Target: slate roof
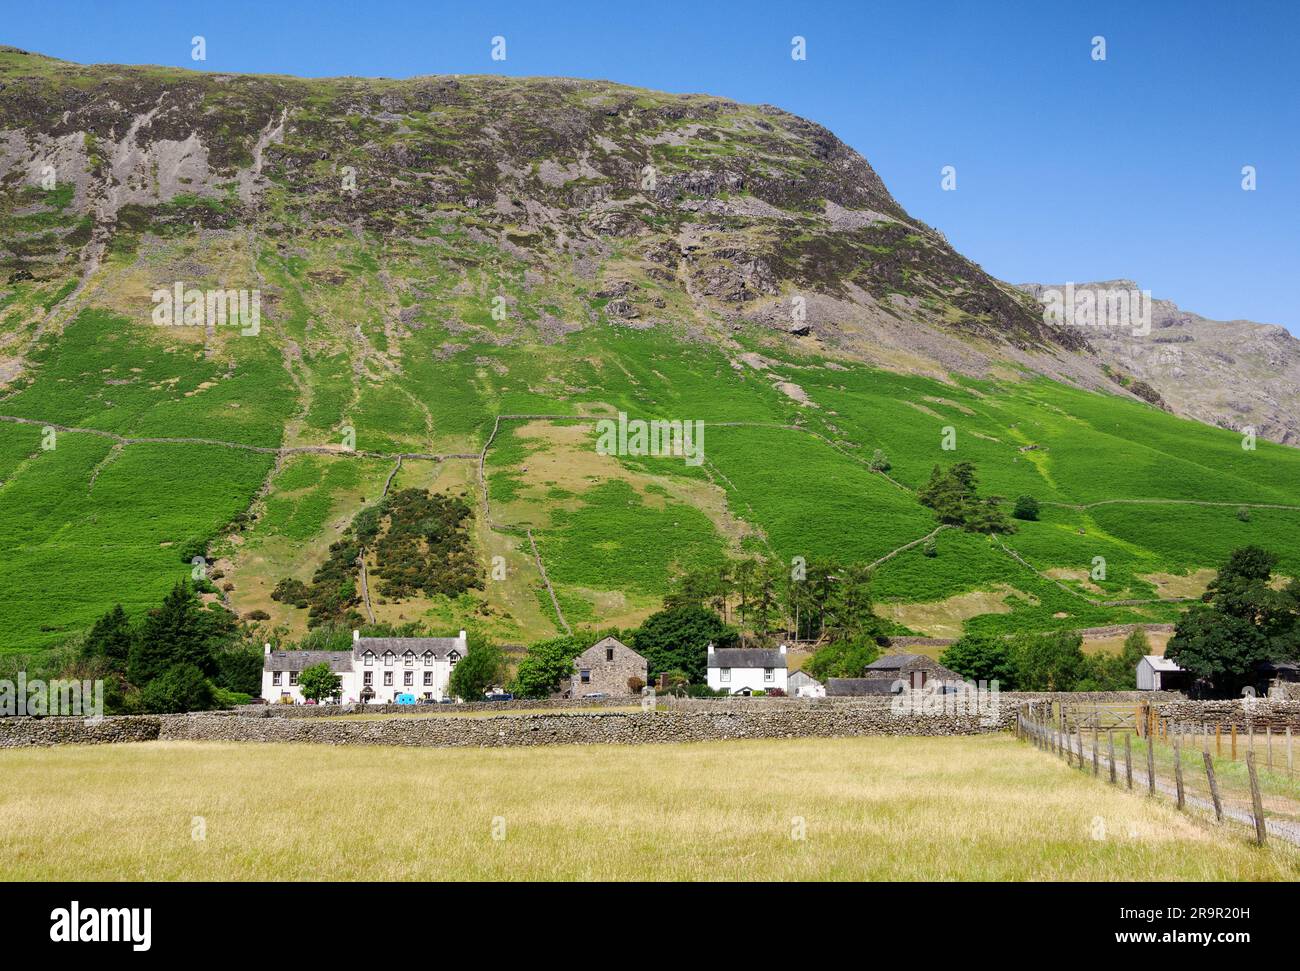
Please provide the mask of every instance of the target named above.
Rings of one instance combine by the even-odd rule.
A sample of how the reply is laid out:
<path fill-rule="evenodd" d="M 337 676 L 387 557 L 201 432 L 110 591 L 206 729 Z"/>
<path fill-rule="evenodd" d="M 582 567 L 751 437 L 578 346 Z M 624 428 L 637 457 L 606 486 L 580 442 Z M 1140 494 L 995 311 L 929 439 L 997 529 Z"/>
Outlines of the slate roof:
<path fill-rule="evenodd" d="M 441 659 L 454 649 L 463 654 L 466 649 L 457 638 L 437 637 L 427 638 L 379 637 L 362 637 L 354 642 L 353 656 L 359 657 L 370 651 L 379 657 L 388 652 L 401 656 L 409 651 L 417 656 L 430 652 Z"/>
<path fill-rule="evenodd" d="M 1172 673 L 1180 672 L 1184 670 L 1175 662 L 1162 656 L 1154 655 L 1148 655 L 1143 658 L 1154 671 Z"/>
<path fill-rule="evenodd" d="M 754 648 L 725 648 L 716 649 L 708 654 L 707 666 L 711 668 L 787 668 L 786 655 L 777 650 Z"/>
<path fill-rule="evenodd" d="M 805 684 L 821 686 L 822 683 L 803 670 L 799 670 L 790 674 L 788 678 L 788 684 L 792 687 L 797 687 Z"/>
<path fill-rule="evenodd" d="M 913 654 L 895 654 L 884 656 L 866 666 L 866 670 L 896 670 L 919 659 L 924 659 L 925 655 Z"/>
<path fill-rule="evenodd" d="M 826 684 L 826 691 L 828 696 L 888 696 L 893 694 L 893 680 L 881 678 L 828 678 Z"/>
<path fill-rule="evenodd" d="M 321 651 L 275 651 L 264 656 L 264 671 L 300 671 L 311 665 L 322 663 L 328 663 L 331 671 L 335 673 L 345 673 L 353 671 L 353 657 L 351 652 Z"/>

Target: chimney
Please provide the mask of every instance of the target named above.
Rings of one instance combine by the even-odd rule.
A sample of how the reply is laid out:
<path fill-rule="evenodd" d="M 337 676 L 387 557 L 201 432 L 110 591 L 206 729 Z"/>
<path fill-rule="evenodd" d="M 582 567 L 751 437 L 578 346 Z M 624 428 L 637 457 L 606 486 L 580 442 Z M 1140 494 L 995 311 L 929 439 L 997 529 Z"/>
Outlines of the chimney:
<path fill-rule="evenodd" d="M 787 651 L 787 646 L 784 644 L 780 644 L 779 650 L 781 655 L 786 655 Z"/>
<path fill-rule="evenodd" d="M 272 648 L 270 643 L 265 643 L 265 655 L 270 655 L 272 652 Z"/>
<path fill-rule="evenodd" d="M 463 629 L 459 633 L 459 638 L 458 638 L 461 643 L 465 643 L 467 640 L 467 631 Z"/>
<path fill-rule="evenodd" d="M 360 636 L 359 630 L 355 629 L 352 632 L 352 638 L 354 643 L 359 642 Z"/>

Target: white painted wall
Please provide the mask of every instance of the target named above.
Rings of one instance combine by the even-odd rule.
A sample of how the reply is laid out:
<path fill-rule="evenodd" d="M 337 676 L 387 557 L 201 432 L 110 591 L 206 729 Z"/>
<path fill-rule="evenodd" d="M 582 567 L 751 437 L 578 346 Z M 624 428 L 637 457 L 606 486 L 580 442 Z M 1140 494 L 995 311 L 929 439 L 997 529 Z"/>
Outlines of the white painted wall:
<path fill-rule="evenodd" d="M 771 669 L 771 680 L 768 679 L 763 668 L 734 668 L 726 669 L 711 667 L 707 669 L 707 685 L 714 690 L 726 690 L 733 694 L 744 689 L 770 691 L 777 687 L 784 691 L 787 687 L 787 668 L 781 667 Z M 729 671 L 729 679 L 723 680 L 723 671 Z"/>
<path fill-rule="evenodd" d="M 407 668 L 401 655 L 394 656 L 392 665 L 384 665 L 384 655 L 376 655 L 373 665 L 365 666 L 363 658 L 353 655 L 353 670 L 337 672 L 341 679 L 341 698 L 344 703 L 360 702 L 367 672 L 372 675 L 373 703 L 392 703 L 399 694 L 413 694 L 417 700 L 429 695 L 439 701 L 448 696 L 448 685 L 453 664 L 446 658 L 433 658 L 431 664 L 426 664 L 423 656 L 417 654 L 412 665 Z M 263 669 L 261 697 L 271 703 L 279 703 L 285 696 L 294 704 L 306 703 L 299 686 L 290 684 L 290 671 L 274 672 Z M 467 652 L 467 638 L 462 631 L 457 650 L 462 658 Z M 392 674 L 392 685 L 384 685 L 384 672 Z M 406 686 L 404 676 L 408 671 L 412 676 L 412 685 Z M 425 672 L 431 673 L 431 684 L 425 685 Z M 281 678 L 278 685 L 274 683 L 277 672 Z"/>

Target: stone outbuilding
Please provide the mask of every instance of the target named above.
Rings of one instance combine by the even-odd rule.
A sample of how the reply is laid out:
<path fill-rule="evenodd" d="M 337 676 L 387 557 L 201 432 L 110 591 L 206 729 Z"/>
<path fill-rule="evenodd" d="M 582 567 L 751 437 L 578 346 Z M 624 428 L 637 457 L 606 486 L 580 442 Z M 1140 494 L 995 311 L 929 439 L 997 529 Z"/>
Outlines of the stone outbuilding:
<path fill-rule="evenodd" d="M 930 658 L 920 654 L 895 654 L 882 657 L 867 665 L 861 678 L 829 678 L 825 689 L 828 696 L 886 696 L 900 693 L 904 688 L 923 689 L 932 682 L 964 682 L 966 679 Z"/>
<path fill-rule="evenodd" d="M 613 697 L 630 696 L 637 694 L 629 686 L 629 679 L 638 678 L 643 685 L 647 683 L 648 667 L 646 659 L 616 638 L 611 636 L 600 640 L 577 657 L 567 696 L 571 698 L 580 698 L 601 695 Z"/>

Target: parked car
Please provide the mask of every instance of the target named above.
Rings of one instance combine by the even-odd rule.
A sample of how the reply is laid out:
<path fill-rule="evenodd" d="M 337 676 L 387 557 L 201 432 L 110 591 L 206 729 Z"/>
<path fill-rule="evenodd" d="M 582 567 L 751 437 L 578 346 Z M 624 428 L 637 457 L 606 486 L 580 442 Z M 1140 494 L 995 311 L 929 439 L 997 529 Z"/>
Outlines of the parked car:
<path fill-rule="evenodd" d="M 399 705 L 415 705 L 415 695 L 403 693 L 396 696 L 395 703 Z"/>
<path fill-rule="evenodd" d="M 500 692 L 487 695 L 485 700 L 493 702 L 509 701 L 514 700 L 514 694 L 507 692 Z"/>
<path fill-rule="evenodd" d="M 457 702 L 455 698 L 447 697 L 440 699 L 437 703 L 445 705 L 450 704 L 456 704 Z"/>
<path fill-rule="evenodd" d="M 603 692 L 594 692 L 585 694 L 581 697 L 585 699 L 604 699 L 608 697 L 607 693 Z"/>

